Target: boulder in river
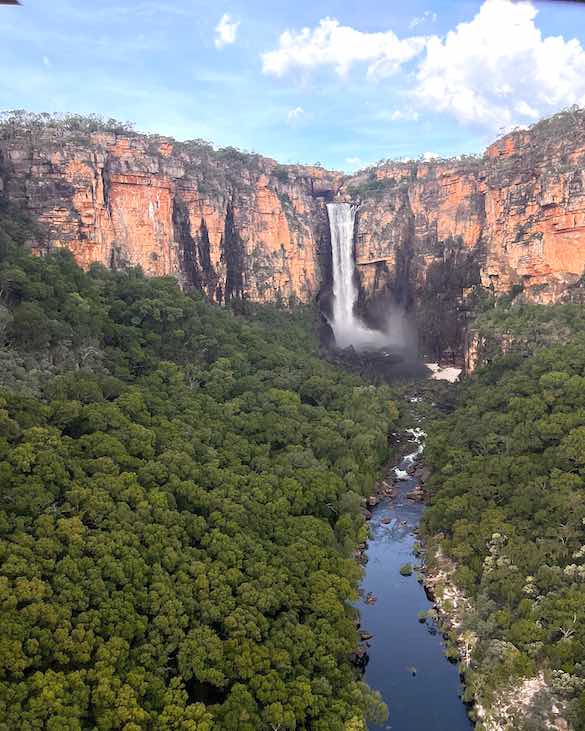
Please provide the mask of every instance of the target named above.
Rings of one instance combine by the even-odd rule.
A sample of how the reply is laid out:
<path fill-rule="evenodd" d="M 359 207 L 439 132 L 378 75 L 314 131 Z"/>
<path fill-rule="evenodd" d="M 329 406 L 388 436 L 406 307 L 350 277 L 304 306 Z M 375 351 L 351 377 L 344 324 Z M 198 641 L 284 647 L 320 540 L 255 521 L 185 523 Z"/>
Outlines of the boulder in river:
<path fill-rule="evenodd" d="M 369 661 L 369 656 L 366 649 L 362 647 L 358 647 L 352 654 L 351 657 L 351 662 L 357 667 L 363 669 L 365 668 Z"/>
<path fill-rule="evenodd" d="M 406 494 L 406 498 L 413 501 L 419 501 L 419 502 L 424 500 L 425 496 L 424 492 L 420 485 L 417 485 L 414 489 Z"/>
<path fill-rule="evenodd" d="M 426 482 L 430 476 L 431 472 L 427 466 L 421 464 L 416 467 L 415 475 L 420 481 L 422 483 Z"/>
<path fill-rule="evenodd" d="M 379 493 L 384 496 L 392 498 L 395 496 L 395 492 L 393 488 L 393 484 L 386 480 L 382 480 L 379 486 Z"/>

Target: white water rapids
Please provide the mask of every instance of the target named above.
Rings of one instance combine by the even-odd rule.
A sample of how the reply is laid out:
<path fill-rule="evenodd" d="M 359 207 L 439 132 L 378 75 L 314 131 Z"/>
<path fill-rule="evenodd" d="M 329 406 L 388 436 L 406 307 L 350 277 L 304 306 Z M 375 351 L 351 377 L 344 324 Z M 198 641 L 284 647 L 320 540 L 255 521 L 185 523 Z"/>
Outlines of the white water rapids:
<path fill-rule="evenodd" d="M 331 324 L 337 346 L 341 348 L 352 346 L 359 350 L 381 348 L 388 344 L 388 336 L 378 331 L 369 329 L 354 313 L 358 293 L 354 280 L 355 269 L 353 247 L 356 207 L 346 203 L 328 203 L 327 207 L 330 225 L 333 269 L 333 318 Z"/>

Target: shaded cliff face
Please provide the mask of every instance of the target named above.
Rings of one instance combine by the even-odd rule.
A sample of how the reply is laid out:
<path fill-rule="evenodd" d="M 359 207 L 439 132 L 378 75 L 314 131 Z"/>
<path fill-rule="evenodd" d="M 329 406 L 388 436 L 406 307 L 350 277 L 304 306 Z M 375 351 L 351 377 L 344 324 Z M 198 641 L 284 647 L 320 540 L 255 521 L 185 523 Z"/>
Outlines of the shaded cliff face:
<path fill-rule="evenodd" d="M 408 249 L 415 261 L 416 279 L 422 285 L 429 266 L 444 254 L 444 242 L 457 241 L 478 261 L 480 283 L 500 293 L 508 292 L 515 286 L 523 288 L 525 300 L 544 302 L 557 301 L 581 276 L 585 267 L 585 112 L 567 112 L 540 123 L 530 130 L 510 134 L 489 147 L 483 158 L 465 158 L 455 161 L 383 165 L 347 180 L 342 192 L 361 200 L 356 256 L 364 287 L 375 292 L 399 267 L 399 259 Z M 378 276 L 384 267 L 389 274 L 385 277 Z"/>
<path fill-rule="evenodd" d="M 341 195 L 361 202 L 356 235 L 356 257 L 364 299 L 391 296 L 401 302 L 417 302 L 423 337 L 432 350 L 461 347 L 465 325 L 468 293 L 477 284 L 497 293 L 520 292 L 522 301 L 546 303 L 563 301 L 585 270 L 585 113 L 570 111 L 541 122 L 530 130 L 512 133 L 490 146 L 482 158 L 469 157 L 458 160 L 384 164 L 345 180 Z M 440 333 L 439 342 L 432 343 L 432 334 Z M 439 332 L 446 327 L 450 332 Z"/>
<path fill-rule="evenodd" d="M 318 168 L 285 167 L 261 156 L 244 154 L 232 148 L 216 152 L 203 143 L 179 143 L 165 138 L 99 132 L 88 134 L 42 130 L 3 130 L 0 140 L 0 191 L 9 201 L 23 205 L 37 218 L 45 235 L 32 245 L 39 252 L 67 246 L 84 268 L 95 262 L 112 267 L 139 264 L 148 275 L 176 275 L 185 283 L 200 287 L 213 302 L 245 297 L 260 302 L 295 299 L 306 303 L 316 296 L 321 280 L 320 257 L 329 237 L 323 196 L 329 196 L 341 184 L 341 176 Z"/>

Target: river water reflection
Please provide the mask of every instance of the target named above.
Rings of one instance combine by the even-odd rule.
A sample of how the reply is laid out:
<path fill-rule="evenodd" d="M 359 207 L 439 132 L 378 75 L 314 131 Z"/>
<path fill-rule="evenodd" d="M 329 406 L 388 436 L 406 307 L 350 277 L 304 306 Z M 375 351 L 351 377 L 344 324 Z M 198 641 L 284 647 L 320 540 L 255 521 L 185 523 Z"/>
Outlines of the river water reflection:
<path fill-rule="evenodd" d="M 389 729 L 393 731 L 468 731 L 474 727 L 460 698 L 461 686 L 457 666 L 448 662 L 444 655 L 442 638 L 432 624 L 419 624 L 418 613 L 433 607 L 415 576 L 402 577 L 399 568 L 406 563 L 418 563 L 412 551 L 416 540 L 412 532 L 419 522 L 425 506 L 407 499 L 406 494 L 417 486 L 417 480 L 411 477 L 398 482 L 399 493 L 393 500 L 383 499 L 374 510 L 370 525 L 372 536 L 367 549 L 368 560 L 362 585 L 363 597 L 370 592 L 377 598 L 375 604 L 359 603 L 362 629 L 374 635 L 368 651 L 370 659 L 366 669 L 365 678 L 369 686 L 380 691 L 391 712 L 388 721 L 382 726 L 369 724 L 370 731 Z M 412 463 L 412 456 L 402 460 L 397 469 L 405 471 Z"/>

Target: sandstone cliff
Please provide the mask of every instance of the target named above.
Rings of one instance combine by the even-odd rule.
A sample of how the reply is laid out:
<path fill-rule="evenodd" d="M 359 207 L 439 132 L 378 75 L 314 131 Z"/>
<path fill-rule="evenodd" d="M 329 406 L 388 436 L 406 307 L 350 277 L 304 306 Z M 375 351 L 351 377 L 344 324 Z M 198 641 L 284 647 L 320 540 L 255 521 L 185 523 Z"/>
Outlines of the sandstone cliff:
<path fill-rule="evenodd" d="M 201 288 L 211 300 L 221 302 L 237 297 L 266 301 L 297 299 L 306 303 L 316 295 L 321 278 L 320 257 L 328 242 L 328 226 L 323 197 L 340 186 L 341 176 L 318 168 L 278 165 L 275 161 L 229 148 L 217 152 L 204 142 L 181 143 L 161 137 L 103 131 L 81 132 L 40 125 L 6 124 L 0 134 L 0 192 L 5 199 L 25 207 L 41 223 L 42 239 L 31 243 L 38 253 L 67 246 L 85 268 L 95 262 L 108 266 L 140 265 L 148 275 L 176 275 L 184 282 Z"/>
<path fill-rule="evenodd" d="M 506 293 L 514 286 L 522 287 L 528 300 L 546 302 L 555 301 L 580 278 L 585 268 L 585 112 L 572 110 L 543 121 L 529 130 L 512 133 L 493 144 L 481 158 L 468 157 L 457 160 L 384 164 L 358 175 L 346 182 L 345 191 L 362 200 L 356 250 L 356 257 L 366 286 L 374 289 L 400 267 L 400 259 L 406 252 L 415 258 L 419 274 L 435 261 L 444 258 L 445 243 L 458 244 L 467 252 L 472 252 L 480 267 L 481 284 Z"/>
<path fill-rule="evenodd" d="M 438 353 L 446 346 L 460 348 L 465 328 L 466 299 L 476 284 L 499 295 L 513 291 L 522 301 L 546 303 L 566 300 L 585 270 L 585 111 L 571 110 L 542 121 L 529 130 L 513 132 L 491 145 L 482 157 L 465 157 L 455 160 L 381 164 L 344 181 L 340 194 L 361 202 L 356 237 L 356 255 L 364 305 L 390 289 L 405 305 L 416 301 L 422 330 L 428 329 L 427 344 Z M 439 334 L 434 345 L 432 333 Z"/>
<path fill-rule="evenodd" d="M 116 131 L 82 132 L 48 124 L 27 125 L 18 120 L 0 125 L 0 196 L 25 206 L 42 224 L 44 236 L 32 244 L 37 252 L 67 246 L 84 267 L 96 261 L 108 266 L 140 264 L 148 275 L 171 274 L 202 289 L 210 299 L 221 302 L 242 296 L 259 302 L 293 298 L 307 303 L 327 284 L 330 249 L 325 202 L 333 197 L 360 202 L 355 243 L 363 312 L 375 298 L 393 298 L 409 309 L 415 302 L 423 323 L 440 334 L 432 347 L 437 351 L 462 344 L 461 314 L 467 296 L 476 284 L 500 294 L 515 289 L 528 302 L 561 301 L 585 270 L 585 111 L 571 110 L 498 140 L 482 157 L 407 163 L 388 162 L 349 177 L 315 167 L 279 166 L 275 161 L 229 148 L 216 151 L 203 142 L 180 143 L 168 138 Z"/>

